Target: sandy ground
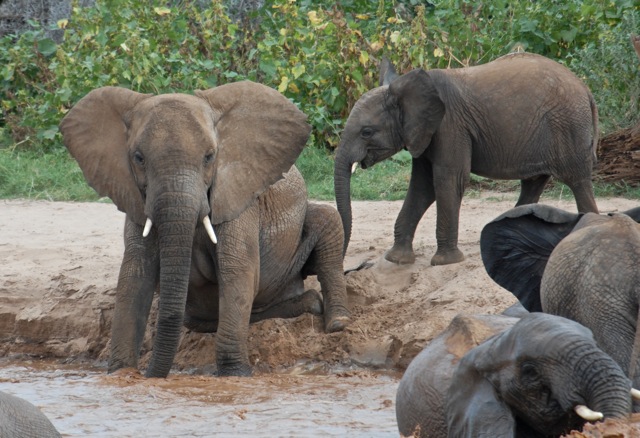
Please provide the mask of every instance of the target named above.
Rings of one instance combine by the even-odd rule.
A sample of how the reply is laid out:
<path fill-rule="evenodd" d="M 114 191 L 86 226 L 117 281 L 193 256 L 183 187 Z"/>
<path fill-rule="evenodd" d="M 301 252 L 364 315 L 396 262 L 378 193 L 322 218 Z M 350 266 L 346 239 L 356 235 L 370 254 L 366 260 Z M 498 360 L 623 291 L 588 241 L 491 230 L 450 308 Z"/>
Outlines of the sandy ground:
<path fill-rule="evenodd" d="M 356 365 L 402 372 L 417 353 L 459 313 L 498 313 L 515 303 L 514 297 L 494 283 L 486 274 L 479 254 L 479 236 L 484 225 L 515 204 L 515 193 L 476 192 L 464 198 L 461 212 L 459 244 L 467 259 L 456 265 L 433 267 L 428 264 L 435 251 L 435 207 L 429 210 L 419 225 L 414 243 L 417 259 L 414 265 L 398 266 L 385 261 L 381 255 L 391 246 L 393 225 L 402 202 L 353 202 L 354 231 L 345 262 L 345 269 L 354 268 L 364 261 L 373 262 L 373 267 L 348 274 L 348 291 L 354 320 L 344 333 L 323 333 L 321 318 L 305 315 L 292 320 L 273 319 L 251 325 L 249 337 L 250 359 L 258 373 L 279 371 L 293 367 L 319 371 Z M 108 203 L 71 203 L 17 200 L 0 202 L 0 354 L 6 357 L 25 354 L 38 357 L 57 357 L 72 360 L 89 359 L 100 365 L 108 356 L 109 333 L 116 283 L 123 250 L 122 233 L 124 214 Z M 215 335 L 193 333 L 186 330 L 174 365 L 177 370 L 213 371 Z M 602 212 L 621 211 L 637 206 L 637 201 L 612 198 L 597 200 Z M 543 199 L 548 204 L 575 212 L 574 201 Z M 141 364 L 145 366 L 149 358 L 152 328 L 147 333 Z M 309 278 L 308 287 L 319 287 L 314 278 Z"/>

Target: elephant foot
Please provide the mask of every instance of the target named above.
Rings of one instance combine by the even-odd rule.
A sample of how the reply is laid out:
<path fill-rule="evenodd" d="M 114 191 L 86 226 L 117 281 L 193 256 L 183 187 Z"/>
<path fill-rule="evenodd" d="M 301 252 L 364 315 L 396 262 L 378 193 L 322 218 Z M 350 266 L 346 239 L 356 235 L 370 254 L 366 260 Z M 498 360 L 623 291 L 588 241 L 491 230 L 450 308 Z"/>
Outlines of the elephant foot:
<path fill-rule="evenodd" d="M 302 311 L 298 314 L 306 313 L 310 313 L 318 316 L 323 314 L 323 306 L 322 297 L 321 293 L 314 289 L 311 289 L 306 291 L 301 297 L 302 305 Z"/>
<path fill-rule="evenodd" d="M 438 249 L 436 253 L 431 260 L 431 264 L 432 266 L 452 264 L 462 262 L 465 258 L 464 254 L 457 248 L 450 250 L 442 250 Z"/>
<path fill-rule="evenodd" d="M 351 321 L 351 316 L 341 315 L 343 316 L 335 316 L 331 318 L 325 322 L 325 333 L 332 333 L 342 331 L 348 326 Z"/>
<path fill-rule="evenodd" d="M 351 321 L 351 312 L 344 306 L 334 302 L 334 305 L 326 309 L 324 318 L 325 322 L 325 333 L 331 333 L 338 332 L 344 330 Z"/>
<path fill-rule="evenodd" d="M 395 245 L 384 254 L 385 259 L 393 263 L 402 265 L 403 264 L 413 264 L 415 261 L 415 255 L 412 248 L 412 244 L 405 245 L 393 244 Z"/>
<path fill-rule="evenodd" d="M 219 363 L 217 371 L 213 374 L 218 377 L 252 377 L 252 368 L 249 364 L 227 365 L 220 365 Z"/>

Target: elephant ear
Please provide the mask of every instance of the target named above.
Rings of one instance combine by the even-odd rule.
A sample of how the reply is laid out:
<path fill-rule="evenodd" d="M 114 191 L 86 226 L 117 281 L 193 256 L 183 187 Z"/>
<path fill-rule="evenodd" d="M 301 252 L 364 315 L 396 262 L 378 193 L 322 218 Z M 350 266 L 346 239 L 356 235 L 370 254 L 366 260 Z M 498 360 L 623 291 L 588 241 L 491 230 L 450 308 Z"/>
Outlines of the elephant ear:
<path fill-rule="evenodd" d="M 475 361 L 479 354 L 484 354 L 486 349 L 486 343 L 471 350 L 462 358 L 453 374 L 447 397 L 446 412 L 448 427 L 448 437 L 499 437 L 516 436 L 516 420 L 510 409 L 498 396 L 493 386 L 476 366 Z"/>
<path fill-rule="evenodd" d="M 550 255 L 559 242 L 572 231 L 582 215 L 567 212 L 553 207 L 540 204 L 530 204 L 513 208 L 486 225 L 481 232 L 480 245 L 482 259 L 488 275 L 497 283 L 514 294 L 525 308 L 531 312 L 541 312 L 540 286 L 543 273 Z"/>
<path fill-rule="evenodd" d="M 639 223 L 640 223 L 640 207 L 637 207 L 623 212 L 623 214 L 624 214 L 630 217 L 635 221 Z"/>
<path fill-rule="evenodd" d="M 395 79 L 389 86 L 389 94 L 396 99 L 401 110 L 401 121 L 405 146 L 414 158 L 418 158 L 426 149 L 430 143 L 433 135 L 437 130 L 445 114 L 445 105 L 441 98 L 430 74 L 421 69 L 416 69 Z"/>
<path fill-rule="evenodd" d="M 145 220 L 143 199 L 129 166 L 127 139 L 128 126 L 133 108 L 141 101 L 152 96 L 117 87 L 104 87 L 92 91 L 84 97 L 66 114 L 60 126 L 65 146 L 78 163 L 89 185 L 101 196 L 108 196 L 120 210 L 126 213 L 137 223 L 142 224 Z"/>
<path fill-rule="evenodd" d="M 238 216 L 259 196 L 270 186 L 282 178 L 295 162 L 307 142 L 311 128 L 306 122 L 306 115 L 280 93 L 266 86 L 249 81 L 245 81 L 224 85 L 204 91 L 197 91 L 196 96 L 206 100 L 214 111 L 214 124 L 219 144 L 215 165 L 214 180 L 210 197 L 213 224 L 217 224 L 231 220 Z"/>
<path fill-rule="evenodd" d="M 393 65 L 389 59 L 385 55 L 382 59 L 379 66 L 380 72 L 380 77 L 379 86 L 385 86 L 390 85 L 395 79 L 399 77 Z"/>

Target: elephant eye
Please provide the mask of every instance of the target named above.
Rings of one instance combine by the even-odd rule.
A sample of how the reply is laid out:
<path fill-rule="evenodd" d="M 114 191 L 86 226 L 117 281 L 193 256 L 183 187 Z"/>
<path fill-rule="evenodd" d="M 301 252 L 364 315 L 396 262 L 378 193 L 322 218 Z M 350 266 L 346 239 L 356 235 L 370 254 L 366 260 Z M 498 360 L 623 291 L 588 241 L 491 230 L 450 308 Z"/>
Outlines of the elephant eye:
<path fill-rule="evenodd" d="M 537 385 L 540 379 L 540 375 L 537 368 L 533 363 L 526 362 L 521 365 L 520 372 L 521 378 L 523 382 L 527 385 Z"/>
<path fill-rule="evenodd" d="M 205 166 L 206 166 L 212 163 L 214 158 L 214 154 L 213 153 L 209 153 L 205 155 L 203 162 Z"/>
<path fill-rule="evenodd" d="M 140 166 L 144 166 L 145 162 L 145 161 L 144 157 L 140 151 L 136 151 L 133 156 L 133 159 L 136 164 Z"/>
<path fill-rule="evenodd" d="M 372 128 L 368 127 L 364 127 L 361 131 L 361 136 L 364 138 L 369 138 L 373 136 L 374 132 L 374 131 Z"/>

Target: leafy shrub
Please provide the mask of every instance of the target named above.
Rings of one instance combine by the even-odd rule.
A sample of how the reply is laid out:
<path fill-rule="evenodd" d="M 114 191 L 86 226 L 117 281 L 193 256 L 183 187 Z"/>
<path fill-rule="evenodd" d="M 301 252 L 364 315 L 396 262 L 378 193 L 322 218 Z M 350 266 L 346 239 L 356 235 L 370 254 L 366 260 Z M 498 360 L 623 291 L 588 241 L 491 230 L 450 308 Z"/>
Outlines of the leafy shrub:
<path fill-rule="evenodd" d="M 532 2 L 446 0 L 430 3 L 419 0 L 394 1 L 344 0 L 338 4 L 327 0 L 273 0 L 243 23 L 235 23 L 227 16 L 222 0 L 213 0 L 204 7 L 202 1 L 182 0 L 167 8 L 167 2 L 135 0 L 98 0 L 94 8 L 81 8 L 75 3 L 71 18 L 57 23 L 66 30 L 62 44 L 56 44 L 33 22 L 33 30 L 18 37 L 10 36 L 0 39 L 0 138 L 5 144 L 47 150 L 61 147 L 57 125 L 67 109 L 90 90 L 103 85 L 119 85 L 145 93 L 186 92 L 248 78 L 276 88 L 296 103 L 308 116 L 314 128 L 313 140 L 316 145 L 334 147 L 354 102 L 367 90 L 377 85 L 377 65 L 383 54 L 389 57 L 401 73 L 416 67 L 443 68 L 484 63 L 515 49 L 539 53 L 563 61 L 579 71 L 595 91 L 603 119 L 614 117 L 611 127 L 627 122 L 636 109 L 631 102 L 637 95 L 636 65 L 624 60 L 628 42 L 622 43 L 628 28 L 637 26 L 640 7 L 631 0 L 604 1 L 600 0 L 543 0 Z M 622 116 L 615 111 L 622 101 L 629 113 Z"/>

